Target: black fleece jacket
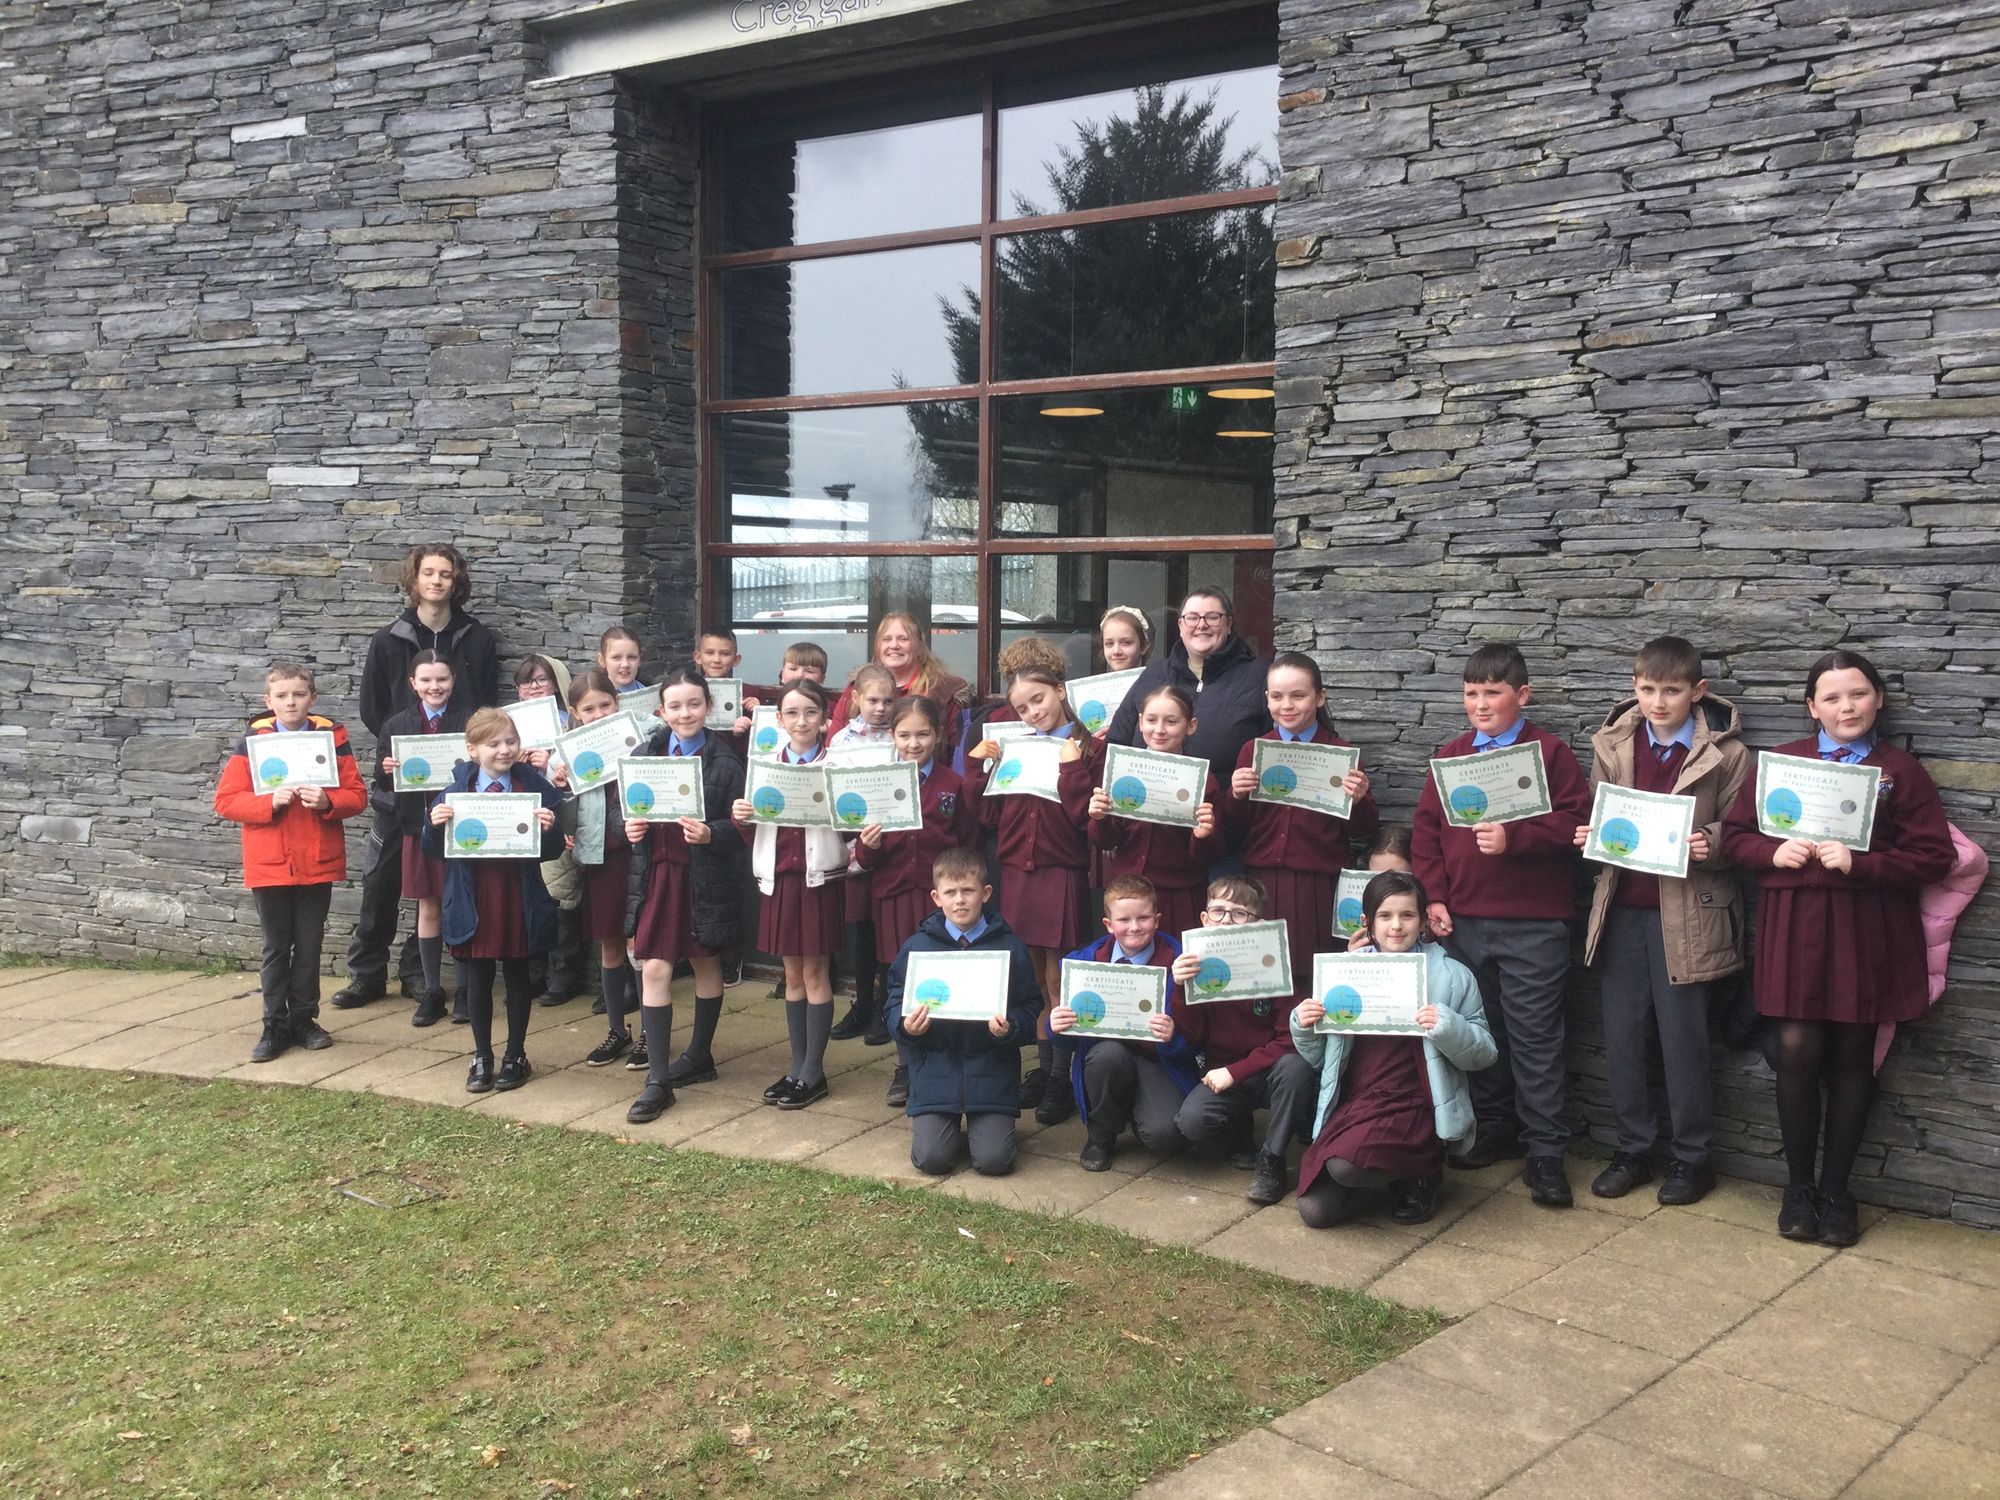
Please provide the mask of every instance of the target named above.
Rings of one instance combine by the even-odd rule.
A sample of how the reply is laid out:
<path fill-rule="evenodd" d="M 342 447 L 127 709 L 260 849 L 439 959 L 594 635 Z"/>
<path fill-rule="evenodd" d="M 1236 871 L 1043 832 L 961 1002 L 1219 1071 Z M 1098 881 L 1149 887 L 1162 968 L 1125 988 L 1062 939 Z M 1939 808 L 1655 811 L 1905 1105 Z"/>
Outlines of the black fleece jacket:
<path fill-rule="evenodd" d="M 475 710 L 499 705 L 499 660 L 495 637 L 477 618 L 455 609 L 443 630 L 434 632 L 422 624 L 413 606 L 371 638 L 360 686 L 359 715 L 371 733 L 379 737 L 389 716 L 417 702 L 409 683 L 411 659 L 421 650 L 438 650 L 452 662 L 456 681 L 451 706 L 469 716 Z"/>

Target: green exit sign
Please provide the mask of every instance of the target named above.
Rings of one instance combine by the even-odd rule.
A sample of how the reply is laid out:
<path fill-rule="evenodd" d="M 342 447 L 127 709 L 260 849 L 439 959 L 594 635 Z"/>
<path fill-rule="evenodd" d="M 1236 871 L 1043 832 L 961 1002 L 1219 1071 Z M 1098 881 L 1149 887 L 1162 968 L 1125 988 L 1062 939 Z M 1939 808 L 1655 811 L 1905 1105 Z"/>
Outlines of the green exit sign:
<path fill-rule="evenodd" d="M 1178 412 L 1191 412 L 1198 408 L 1200 393 L 1197 387 L 1176 386 L 1171 388 L 1171 409 Z"/>

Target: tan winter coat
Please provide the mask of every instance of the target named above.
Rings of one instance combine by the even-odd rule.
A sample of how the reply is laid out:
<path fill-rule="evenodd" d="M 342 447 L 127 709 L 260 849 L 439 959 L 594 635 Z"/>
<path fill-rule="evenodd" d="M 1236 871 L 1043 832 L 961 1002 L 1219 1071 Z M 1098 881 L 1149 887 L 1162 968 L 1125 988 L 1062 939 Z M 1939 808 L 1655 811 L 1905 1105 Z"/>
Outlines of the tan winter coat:
<path fill-rule="evenodd" d="M 1742 894 L 1737 874 L 1722 850 L 1721 824 L 1750 768 L 1750 757 L 1740 740 L 1738 713 L 1731 702 L 1710 694 L 1694 705 L 1694 745 L 1680 768 L 1673 792 L 1696 798 L 1694 828 L 1707 834 L 1710 855 L 1706 863 L 1690 863 L 1688 878 L 1659 880 L 1661 921 L 1669 981 L 1680 985 L 1720 979 L 1744 968 Z M 1634 744 L 1644 722 L 1634 698 L 1617 706 L 1592 738 L 1591 788 L 1603 782 L 1629 787 L 1634 784 Z M 1621 873 L 1615 866 L 1598 866 L 1585 942 L 1585 964 L 1593 963 Z"/>

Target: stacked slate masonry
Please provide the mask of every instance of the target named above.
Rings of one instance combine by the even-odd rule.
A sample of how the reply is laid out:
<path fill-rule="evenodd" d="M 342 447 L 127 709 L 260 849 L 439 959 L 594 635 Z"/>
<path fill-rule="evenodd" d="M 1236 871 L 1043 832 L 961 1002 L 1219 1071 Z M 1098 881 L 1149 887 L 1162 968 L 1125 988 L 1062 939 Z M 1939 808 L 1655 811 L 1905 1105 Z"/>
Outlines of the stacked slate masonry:
<path fill-rule="evenodd" d="M 1536 716 L 1587 756 L 1589 732 L 1628 686 L 1632 651 L 1646 637 L 1674 630 L 1709 649 L 1715 688 L 1739 702 L 1753 746 L 1797 735 L 1805 665 L 1836 642 L 1870 652 L 1893 681 L 1891 724 L 1929 765 L 1955 822 L 1989 849 L 2000 847 L 2000 684 L 2000 498 L 2000 16 L 1992 5 L 1879 0 L 1609 0 L 1599 3 L 1283 0 L 1277 585 L 1280 645 L 1313 651 L 1390 807 L 1409 812 L 1430 750 L 1461 727 L 1458 666 L 1473 641 L 1519 640 L 1536 679 Z M 1855 1191 L 1869 1200 L 2000 1225 L 2000 903 L 1990 886 L 1960 923 L 1946 998 L 1891 1054 Z M 1724 1170 L 1782 1181 L 1769 1072 L 1740 1054 L 1722 1061 L 1718 1107 Z M 1592 985 L 1579 975 L 1571 1011 L 1578 1123 L 1610 1142 Z"/>
<path fill-rule="evenodd" d="M 0 489 L 5 627 L 0 659 L 0 944 L 61 954 L 254 956 L 257 924 L 237 881 L 234 832 L 208 810 L 210 784 L 274 657 L 315 666 L 324 709 L 349 721 L 366 756 L 354 695 L 369 635 L 402 607 L 396 574 L 412 541 L 453 538 L 473 562 L 475 611 L 496 630 L 508 658 L 543 647 L 577 661 L 611 622 L 635 623 L 655 659 L 686 636 L 693 604 L 693 119 L 686 109 L 608 78 L 547 84 L 528 21 L 547 4 L 121 3 L 0 5 Z M 338 894 L 329 948 L 344 946 L 355 890 Z M 350 832 L 350 868 L 358 870 L 362 819 Z"/>
<path fill-rule="evenodd" d="M 2000 524 L 2000 19 L 1990 4 L 1282 0 L 1277 643 L 1313 652 L 1391 810 L 1408 816 L 1429 750 L 1458 726 L 1458 663 L 1474 640 L 1518 638 L 1535 668 L 1539 717 L 1583 751 L 1642 638 L 1673 629 L 1704 643 L 1755 744 L 1791 736 L 1805 663 L 1836 640 L 1871 651 L 1895 680 L 1895 722 L 1932 769 L 1961 828 L 1996 846 Z M 0 610 L 0 945 L 38 952 L 248 956 L 257 931 L 207 787 L 272 655 L 316 664 L 326 706 L 349 717 L 366 636 L 398 608 L 392 577 L 411 539 L 450 534 L 468 549 L 508 659 L 542 646 L 578 663 L 612 620 L 636 621 L 655 662 L 694 619 L 694 115 L 674 94 L 615 78 L 546 82 L 531 25 L 550 0 L 427 5 L 0 2 Z M 2000 1224 L 2000 901 L 1986 894 L 1961 923 L 1947 999 L 1892 1052 L 1858 1190 L 1872 1200 Z M 1721 1059 L 1724 1167 L 1764 1179 L 1779 1174 L 1769 1075 L 1748 1056 Z M 1572 1013 L 1578 1126 L 1609 1139 L 1591 983 L 1580 974 Z"/>

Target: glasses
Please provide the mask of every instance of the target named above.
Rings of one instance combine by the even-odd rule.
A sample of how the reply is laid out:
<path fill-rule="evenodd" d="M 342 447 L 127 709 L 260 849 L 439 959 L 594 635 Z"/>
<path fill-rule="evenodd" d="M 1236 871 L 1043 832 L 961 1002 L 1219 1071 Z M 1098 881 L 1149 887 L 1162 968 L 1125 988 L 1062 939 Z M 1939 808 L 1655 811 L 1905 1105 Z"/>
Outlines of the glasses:
<path fill-rule="evenodd" d="M 1252 922 L 1258 919 L 1258 914 L 1244 907 L 1214 904 L 1205 907 L 1205 914 L 1212 920 L 1219 923 L 1238 924 Z"/>
<path fill-rule="evenodd" d="M 1202 613 L 1186 612 L 1177 616 L 1180 622 L 1192 625 L 1215 626 L 1230 617 L 1224 613 Z"/>

